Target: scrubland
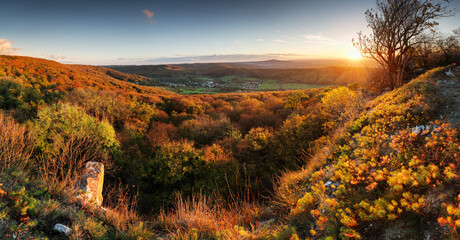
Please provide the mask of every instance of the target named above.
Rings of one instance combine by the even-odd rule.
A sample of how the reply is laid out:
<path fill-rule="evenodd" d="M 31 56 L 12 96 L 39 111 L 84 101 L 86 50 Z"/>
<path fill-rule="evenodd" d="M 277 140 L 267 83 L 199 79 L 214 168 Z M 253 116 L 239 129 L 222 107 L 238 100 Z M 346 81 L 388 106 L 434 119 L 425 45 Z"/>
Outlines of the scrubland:
<path fill-rule="evenodd" d="M 143 78 L 98 67 L 61 64 L 40 59 L 22 57 L 0 56 L 0 204 L 0 235 L 10 239 L 321 239 L 387 239 L 404 238 L 457 239 L 460 225 L 460 200 L 458 169 L 460 146 L 458 130 L 449 124 L 450 120 L 443 107 L 446 103 L 446 96 L 440 93 L 439 80 L 447 80 L 458 85 L 458 78 L 446 77 L 443 73 L 454 66 L 431 70 L 399 88 L 376 97 L 357 84 L 339 87 L 278 92 L 236 93 L 184 96 L 158 88 L 139 86 L 133 83 Z M 74 186 L 86 161 L 100 161 L 107 167 L 103 207 L 79 204 Z M 65 224 L 73 230 L 68 236 L 54 232 L 51 227 L 57 223 Z"/>

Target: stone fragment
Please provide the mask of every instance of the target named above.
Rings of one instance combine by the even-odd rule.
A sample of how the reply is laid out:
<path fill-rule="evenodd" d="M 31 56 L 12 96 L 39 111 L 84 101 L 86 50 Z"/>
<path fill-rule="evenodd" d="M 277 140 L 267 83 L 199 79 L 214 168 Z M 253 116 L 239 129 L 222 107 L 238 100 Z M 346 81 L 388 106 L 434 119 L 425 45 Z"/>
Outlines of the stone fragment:
<path fill-rule="evenodd" d="M 69 235 L 72 231 L 72 229 L 62 224 L 55 224 L 54 229 L 53 227 L 54 231 L 56 231 L 62 233 L 66 234 L 64 235 Z"/>
<path fill-rule="evenodd" d="M 97 162 L 87 162 L 82 176 L 81 177 L 80 186 L 80 190 L 83 191 L 82 197 L 86 199 L 90 202 L 94 202 L 100 206 L 103 200 L 102 194 L 104 175 L 104 164 Z"/>
<path fill-rule="evenodd" d="M 449 70 L 445 72 L 445 75 L 449 77 L 455 77 L 455 74 L 451 71 L 453 70 Z"/>
<path fill-rule="evenodd" d="M 259 227 L 262 228 L 267 228 L 271 227 L 271 226 L 275 221 L 275 219 L 270 219 L 268 220 L 259 222 Z"/>

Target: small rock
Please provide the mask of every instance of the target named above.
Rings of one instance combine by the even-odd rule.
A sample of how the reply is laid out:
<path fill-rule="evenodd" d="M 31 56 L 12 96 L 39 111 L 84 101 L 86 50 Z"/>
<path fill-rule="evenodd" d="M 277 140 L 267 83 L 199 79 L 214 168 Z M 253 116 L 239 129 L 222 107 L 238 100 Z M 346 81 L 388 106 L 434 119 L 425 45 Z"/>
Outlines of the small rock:
<path fill-rule="evenodd" d="M 455 82 L 446 80 L 441 80 L 443 79 L 439 80 L 436 82 L 440 85 L 442 85 L 448 87 L 455 87 Z"/>
<path fill-rule="evenodd" d="M 429 232 L 425 232 L 424 234 L 425 236 L 425 240 L 430 240 L 431 238 L 431 234 Z"/>
<path fill-rule="evenodd" d="M 437 132 L 436 129 L 436 128 L 440 126 L 436 125 L 418 125 L 415 127 L 411 128 L 412 133 L 417 135 L 419 134 L 423 136 L 433 131 L 433 132 Z M 441 118 L 442 120 L 442 115 Z"/>
<path fill-rule="evenodd" d="M 272 225 L 275 220 L 276 219 L 270 219 L 265 221 L 259 222 L 259 226 L 262 228 L 268 228 Z"/>
<path fill-rule="evenodd" d="M 62 224 L 55 224 L 54 228 L 53 229 L 58 232 L 63 233 L 66 235 L 69 235 L 72 231 L 72 229 Z"/>
<path fill-rule="evenodd" d="M 332 184 L 334 182 L 330 181 L 327 181 L 325 184 L 326 187 Z"/>
<path fill-rule="evenodd" d="M 446 76 L 451 77 L 455 77 L 455 74 L 450 70 L 448 71 L 446 71 L 445 74 Z"/>

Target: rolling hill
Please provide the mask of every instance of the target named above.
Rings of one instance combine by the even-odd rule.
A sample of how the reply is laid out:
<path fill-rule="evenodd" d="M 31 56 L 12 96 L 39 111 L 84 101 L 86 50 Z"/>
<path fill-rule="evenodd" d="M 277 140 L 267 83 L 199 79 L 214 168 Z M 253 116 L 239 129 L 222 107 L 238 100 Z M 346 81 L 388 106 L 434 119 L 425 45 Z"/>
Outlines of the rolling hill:
<path fill-rule="evenodd" d="M 292 91 L 214 94 L 185 96 L 158 88 L 135 85 L 146 78 L 101 67 L 63 64 L 42 59 L 0 55 L 0 236 L 25 239 L 347 239 L 457 239 L 460 225 L 459 158 L 460 149 L 458 111 L 460 68 L 451 66 L 433 69 L 402 86 L 375 98 L 356 85 Z M 106 167 L 102 207 L 79 202 L 75 185 L 82 173 L 81 167 L 88 161 L 103 162 Z M 67 236 L 51 229 L 57 223 L 67 225 L 72 232 Z M 185 66 L 163 66 L 164 71 L 184 71 Z"/>
<path fill-rule="evenodd" d="M 369 67 L 347 61 L 319 60 L 293 61 L 267 60 L 269 61 L 251 62 L 225 63 L 168 64 L 170 65 L 141 65 L 105 66 L 108 68 L 123 72 L 144 76 L 157 81 L 146 81 L 140 84 L 154 86 L 160 82 L 173 88 L 182 87 L 187 87 L 194 88 L 201 87 L 213 89 L 218 89 L 217 92 L 222 92 L 240 90 L 252 91 L 259 90 L 276 90 L 284 88 L 279 88 L 267 89 L 260 86 L 267 81 L 274 81 L 278 84 L 293 83 L 322 86 L 335 85 L 344 85 L 359 82 L 364 82 L 373 66 L 368 64 Z M 224 80 L 232 76 L 241 80 L 241 82 Z M 242 82 L 251 82 L 256 85 L 251 87 L 245 87 Z M 208 82 L 203 82 L 200 78 L 206 78 Z M 212 85 L 208 85 L 209 81 L 212 81 Z"/>
<path fill-rule="evenodd" d="M 59 91 L 64 92 L 70 89 L 81 88 L 88 88 L 100 90 L 108 90 L 135 97 L 149 99 L 154 102 L 158 100 L 158 97 L 170 95 L 174 94 L 161 88 L 139 86 L 135 83 L 148 80 L 144 77 L 128 74 L 101 67 L 80 65 L 66 65 L 53 61 L 36 58 L 0 55 L 0 76 L 4 76 L 13 77 L 21 80 L 23 84 L 39 88 L 43 91 Z"/>

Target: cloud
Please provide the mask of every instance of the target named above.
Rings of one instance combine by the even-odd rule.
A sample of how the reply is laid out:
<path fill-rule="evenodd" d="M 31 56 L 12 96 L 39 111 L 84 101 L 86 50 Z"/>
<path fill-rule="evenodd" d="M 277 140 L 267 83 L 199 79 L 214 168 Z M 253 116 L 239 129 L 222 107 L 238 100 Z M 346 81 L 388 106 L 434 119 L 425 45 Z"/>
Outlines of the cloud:
<path fill-rule="evenodd" d="M 345 45 L 347 44 L 342 41 L 340 41 L 322 36 L 322 34 L 320 33 L 315 35 L 313 34 L 308 34 L 301 36 L 309 43 L 316 43 L 328 45 Z"/>
<path fill-rule="evenodd" d="M 40 57 L 43 58 L 56 61 L 67 59 L 67 57 L 63 55 L 57 54 L 41 54 Z"/>
<path fill-rule="evenodd" d="M 206 63 L 229 62 L 236 62 L 257 61 L 261 61 L 273 59 L 278 59 L 282 60 L 295 59 L 300 58 L 305 56 L 297 54 L 287 53 L 269 53 L 267 54 L 232 54 L 222 55 L 216 54 L 210 55 L 188 56 L 167 57 L 153 58 L 119 58 L 116 60 L 129 62 L 139 64 L 162 64 L 185 63 Z"/>
<path fill-rule="evenodd" d="M 151 11 L 147 9 L 142 9 L 144 10 L 141 10 L 144 15 L 148 18 L 150 23 L 153 23 L 153 20 L 154 12 Z"/>
<path fill-rule="evenodd" d="M 22 49 L 19 48 L 14 48 L 13 45 L 14 42 L 10 41 L 6 39 L 0 39 L 0 54 L 5 55 L 14 55 L 17 53 L 15 52 Z"/>
<path fill-rule="evenodd" d="M 297 40 L 297 37 L 292 36 L 283 34 L 283 35 L 280 36 L 286 39 L 293 40 Z"/>

